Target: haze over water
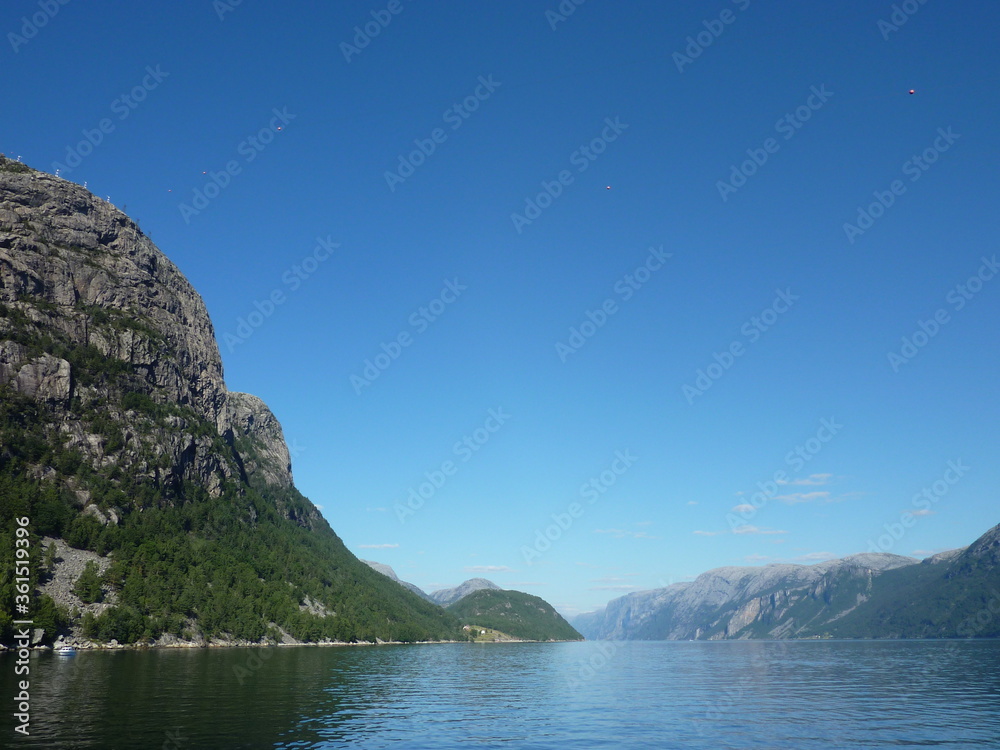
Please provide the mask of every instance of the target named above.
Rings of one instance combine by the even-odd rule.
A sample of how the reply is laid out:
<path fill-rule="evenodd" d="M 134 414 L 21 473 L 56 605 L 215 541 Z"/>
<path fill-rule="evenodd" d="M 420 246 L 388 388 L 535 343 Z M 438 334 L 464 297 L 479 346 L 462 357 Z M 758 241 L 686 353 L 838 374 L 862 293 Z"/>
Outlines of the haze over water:
<path fill-rule="evenodd" d="M 742 641 L 736 642 L 605 642 L 485 645 L 453 644 L 351 648 L 302 648 L 83 652 L 69 659 L 48 653 L 34 657 L 32 736 L 18 745 L 25 748 L 453 748 L 464 747 L 573 748 L 872 748 L 895 747 L 997 748 L 1000 741 L 1000 641 L 945 642 Z M 0 664 L 6 691 L 14 671 Z"/>

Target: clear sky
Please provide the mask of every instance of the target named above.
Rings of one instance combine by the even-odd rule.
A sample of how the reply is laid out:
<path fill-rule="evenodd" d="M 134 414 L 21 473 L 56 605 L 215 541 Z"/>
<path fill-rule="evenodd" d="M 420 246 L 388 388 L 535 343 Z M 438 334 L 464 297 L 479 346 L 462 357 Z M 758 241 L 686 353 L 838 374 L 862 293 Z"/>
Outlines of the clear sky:
<path fill-rule="evenodd" d="M 2 152 L 82 184 L 128 211 L 201 292 L 217 330 L 229 388 L 259 394 L 277 414 L 292 450 L 295 479 L 355 554 L 392 565 L 403 578 L 431 591 L 477 575 L 545 597 L 566 614 L 592 609 L 623 593 L 684 580 L 716 566 L 822 559 L 875 549 L 916 556 L 967 544 L 998 521 L 998 231 L 1000 8 L 993 0 L 813 3 L 788 0 L 691 2 L 354 0 L 322 3 L 213 0 L 110 2 L 11 0 L 3 5 Z"/>

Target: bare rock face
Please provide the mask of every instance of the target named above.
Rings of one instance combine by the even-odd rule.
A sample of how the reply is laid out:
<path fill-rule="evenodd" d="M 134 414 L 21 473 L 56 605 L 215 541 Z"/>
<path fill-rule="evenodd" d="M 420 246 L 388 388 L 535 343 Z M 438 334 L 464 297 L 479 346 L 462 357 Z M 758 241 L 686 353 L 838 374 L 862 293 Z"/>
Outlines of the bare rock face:
<path fill-rule="evenodd" d="M 578 616 L 572 623 L 589 638 L 620 639 L 661 639 L 672 640 L 746 638 L 755 636 L 746 628 L 758 625 L 767 638 L 794 637 L 816 621 L 797 619 L 795 611 L 808 609 L 810 617 L 830 622 L 846 614 L 866 597 L 873 576 L 884 571 L 917 564 L 915 559 L 898 555 L 879 553 L 863 553 L 811 565 L 773 564 L 761 567 L 722 567 L 703 573 L 693 581 L 678 583 L 659 589 L 632 593 L 609 602 L 604 610 Z M 830 592 L 848 587 L 860 597 L 840 609 L 827 607 Z"/>
<path fill-rule="evenodd" d="M 24 313 L 36 323 L 61 332 L 73 340 L 94 346 L 106 357 L 130 362 L 151 384 L 164 389 L 176 403 L 190 406 L 216 424 L 226 399 L 221 360 L 210 319 L 203 301 L 183 275 L 122 212 L 74 184 L 40 172 L 5 172 L 0 164 L 0 302 Z M 161 337 L 143 336 L 143 331 L 126 327 L 114 332 L 95 325 L 86 308 L 95 307 L 135 316 Z"/>
<path fill-rule="evenodd" d="M 44 354 L 29 360 L 22 360 L 12 379 L 14 388 L 18 391 L 36 400 L 65 405 L 70 399 L 70 366 L 68 362 L 48 354 Z M 14 371 L 15 367 L 12 363 L 7 365 L 7 369 Z"/>
<path fill-rule="evenodd" d="M 288 486 L 292 486 L 291 459 L 280 424 L 263 401 L 254 395 L 230 391 L 227 395 L 225 414 L 221 421 L 223 435 L 236 446 L 243 459 L 244 470 L 248 478 L 260 478 L 267 483 Z"/>
<path fill-rule="evenodd" d="M 289 453 L 278 421 L 261 400 L 247 394 L 227 393 L 215 332 L 203 301 L 180 271 L 123 212 L 77 185 L 0 157 L 0 384 L 44 406 L 52 424 L 64 435 L 66 447 L 84 455 L 96 468 L 117 465 L 132 475 L 161 484 L 192 480 L 217 495 L 226 480 L 241 475 L 284 486 L 292 485 Z M 103 432 L 93 426 L 95 413 L 100 415 Z"/>

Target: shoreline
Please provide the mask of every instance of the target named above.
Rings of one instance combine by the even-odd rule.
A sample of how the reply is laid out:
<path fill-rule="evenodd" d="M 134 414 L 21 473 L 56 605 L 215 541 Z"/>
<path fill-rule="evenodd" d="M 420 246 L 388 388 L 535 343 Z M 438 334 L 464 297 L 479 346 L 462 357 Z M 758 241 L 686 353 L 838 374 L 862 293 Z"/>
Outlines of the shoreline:
<path fill-rule="evenodd" d="M 44 652 L 54 652 L 59 648 L 68 646 L 77 651 L 121 651 L 250 648 L 334 647 L 358 647 L 392 645 L 424 645 L 468 643 L 470 645 L 492 645 L 510 643 L 571 643 L 586 642 L 582 640 L 562 640 L 554 641 L 524 640 L 482 641 L 442 640 L 438 641 L 404 641 L 346 642 L 332 641 L 287 643 L 215 642 L 204 643 L 186 642 L 163 644 L 150 643 L 132 644 L 111 644 L 92 642 L 63 641 L 53 645 L 34 645 L 27 648 L 31 651 Z M 20 648 L 0 644 L 0 655 L 6 652 L 16 653 Z"/>
<path fill-rule="evenodd" d="M 826 639 L 808 638 L 786 639 L 731 639 L 709 640 L 664 640 L 658 641 L 636 640 L 632 641 L 608 639 L 604 640 L 520 640 L 474 641 L 447 640 L 433 641 L 411 641 L 341 642 L 251 643 L 247 642 L 233 643 L 218 642 L 210 643 L 187 642 L 172 644 L 114 644 L 66 642 L 55 645 L 32 645 L 26 649 L 33 652 L 55 652 L 58 647 L 69 646 L 78 651 L 126 651 L 252 648 L 337 647 L 360 647 L 379 646 L 455 644 L 466 643 L 470 645 L 499 645 L 515 643 L 603 643 L 784 643 L 829 642 L 846 643 L 937 642 L 942 643 L 1000 641 L 997 637 L 966 638 L 856 638 Z M 0 644 L 0 656 L 8 652 L 15 654 L 22 648 Z"/>

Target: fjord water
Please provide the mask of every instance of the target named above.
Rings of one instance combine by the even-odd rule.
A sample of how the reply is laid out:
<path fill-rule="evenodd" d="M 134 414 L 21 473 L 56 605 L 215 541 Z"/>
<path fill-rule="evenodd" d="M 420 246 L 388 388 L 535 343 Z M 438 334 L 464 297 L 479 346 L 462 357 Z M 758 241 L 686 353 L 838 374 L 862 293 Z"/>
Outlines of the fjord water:
<path fill-rule="evenodd" d="M 698 748 L 1000 748 L 1000 641 L 740 642 L 597 642 L 546 644 L 442 644 L 403 646 L 81 652 L 71 658 L 45 653 L 31 658 L 31 737 L 13 734 L 8 706 L 3 716 L 3 747 L 41 748 L 404 748 Z M 0 659 L 5 697 L 14 695 L 14 660 L 9 654 Z"/>

